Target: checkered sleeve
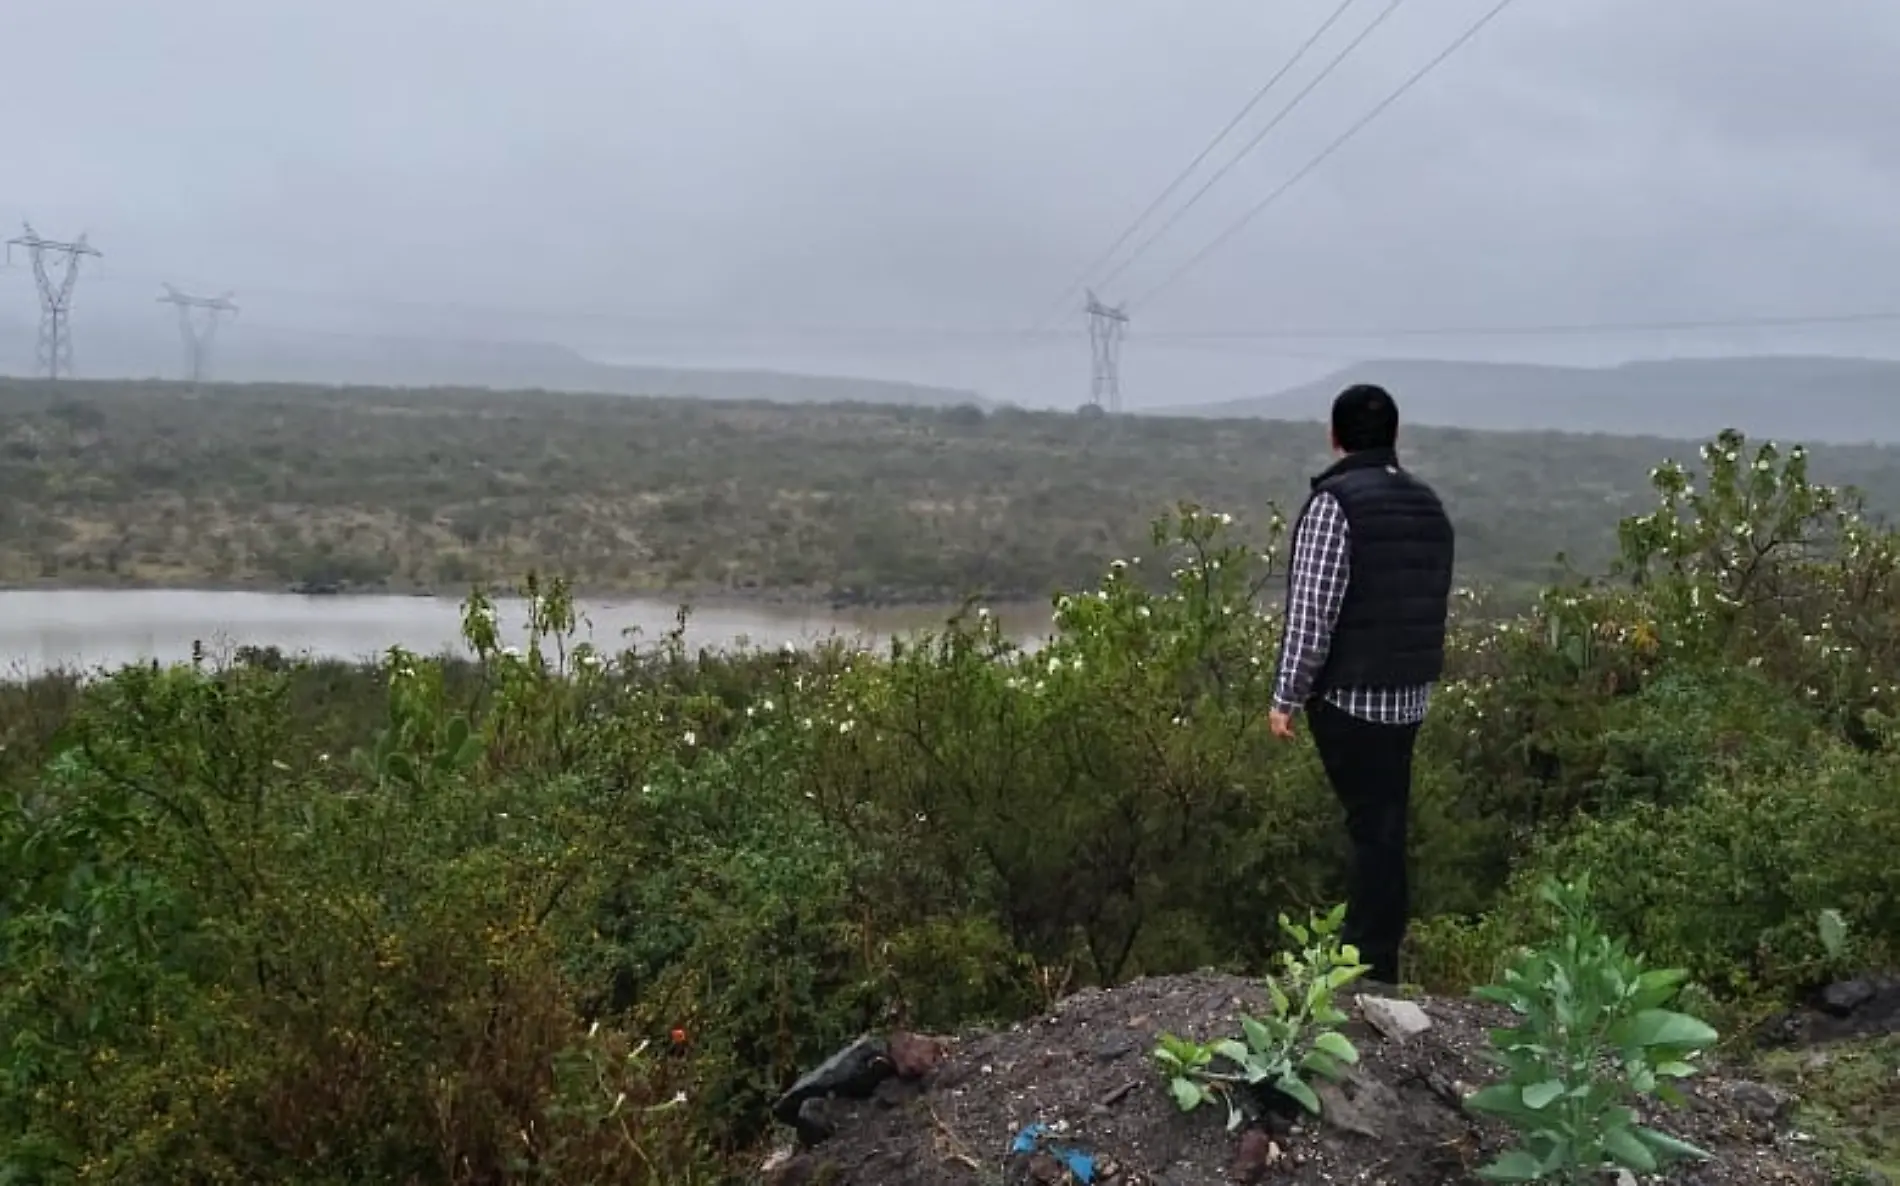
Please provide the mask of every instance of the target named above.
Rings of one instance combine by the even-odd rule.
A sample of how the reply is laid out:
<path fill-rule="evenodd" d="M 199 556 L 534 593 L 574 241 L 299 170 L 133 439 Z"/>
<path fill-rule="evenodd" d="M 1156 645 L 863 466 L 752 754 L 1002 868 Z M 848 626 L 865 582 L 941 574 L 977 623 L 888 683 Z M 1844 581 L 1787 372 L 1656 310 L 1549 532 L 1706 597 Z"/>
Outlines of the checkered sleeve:
<path fill-rule="evenodd" d="M 1321 493 L 1313 497 L 1295 530 L 1281 657 L 1274 692 L 1275 708 L 1294 713 L 1310 698 L 1314 681 L 1325 662 L 1349 577 L 1348 528 L 1341 506 L 1331 494 Z"/>

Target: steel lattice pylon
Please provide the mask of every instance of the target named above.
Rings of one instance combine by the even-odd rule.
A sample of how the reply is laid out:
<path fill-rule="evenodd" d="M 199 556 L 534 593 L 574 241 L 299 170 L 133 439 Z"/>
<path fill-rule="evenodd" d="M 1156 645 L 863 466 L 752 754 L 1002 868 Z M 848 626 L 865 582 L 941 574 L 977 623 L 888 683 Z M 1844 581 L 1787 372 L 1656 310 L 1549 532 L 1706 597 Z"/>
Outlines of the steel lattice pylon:
<path fill-rule="evenodd" d="M 40 295 L 41 313 L 37 353 L 38 369 L 50 379 L 56 380 L 73 372 L 73 356 L 70 323 L 70 311 L 81 258 L 88 255 L 98 257 L 102 254 L 88 244 L 84 234 L 71 243 L 45 239 L 36 233 L 30 223 L 25 223 L 24 236 L 8 241 L 9 263 L 13 247 L 23 248 L 28 254 Z M 63 270 L 48 261 L 61 257 L 64 262 Z"/>
<path fill-rule="evenodd" d="M 1090 291 L 1084 306 L 1088 316 L 1092 355 L 1091 404 L 1116 415 L 1122 411 L 1119 371 L 1119 358 L 1121 345 L 1129 319 L 1124 306 L 1111 307 L 1104 304 Z"/>
<path fill-rule="evenodd" d="M 228 292 L 217 298 L 196 297 L 181 292 L 169 284 L 164 284 L 165 294 L 158 298 L 159 303 L 173 304 L 177 310 L 181 334 L 185 348 L 186 374 L 193 384 L 201 382 L 205 374 L 211 345 L 223 315 L 227 313 L 235 315 L 239 308 L 230 300 L 234 294 Z"/>

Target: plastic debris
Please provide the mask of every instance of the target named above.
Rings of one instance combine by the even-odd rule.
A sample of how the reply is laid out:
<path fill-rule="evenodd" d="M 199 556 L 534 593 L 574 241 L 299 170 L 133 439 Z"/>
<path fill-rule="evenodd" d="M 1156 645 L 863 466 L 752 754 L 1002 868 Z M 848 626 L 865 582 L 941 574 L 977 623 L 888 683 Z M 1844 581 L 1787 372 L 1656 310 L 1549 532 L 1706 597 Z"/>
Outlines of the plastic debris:
<path fill-rule="evenodd" d="M 1029 1155 L 1041 1152 L 1055 1159 L 1077 1183 L 1087 1186 L 1095 1181 L 1096 1163 L 1093 1156 L 1078 1150 L 1049 1142 L 1050 1131 L 1047 1125 L 1036 1123 L 1023 1128 L 1012 1141 L 1010 1152 L 1015 1155 Z"/>

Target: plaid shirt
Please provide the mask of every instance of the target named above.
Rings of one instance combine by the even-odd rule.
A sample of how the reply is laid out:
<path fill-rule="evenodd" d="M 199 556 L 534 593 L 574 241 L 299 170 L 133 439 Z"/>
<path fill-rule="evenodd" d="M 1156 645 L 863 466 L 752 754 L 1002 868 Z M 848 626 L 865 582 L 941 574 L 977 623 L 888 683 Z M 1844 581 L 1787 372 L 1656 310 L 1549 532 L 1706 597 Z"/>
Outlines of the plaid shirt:
<path fill-rule="evenodd" d="M 1324 665 L 1350 576 L 1349 528 L 1337 498 L 1323 491 L 1313 497 L 1295 530 L 1282 654 L 1274 694 L 1275 708 L 1289 713 L 1298 711 L 1310 698 L 1314 682 Z M 1419 723 L 1427 712 L 1430 684 L 1400 688 L 1332 688 L 1324 695 L 1327 702 L 1353 716 L 1376 723 L 1398 725 Z"/>

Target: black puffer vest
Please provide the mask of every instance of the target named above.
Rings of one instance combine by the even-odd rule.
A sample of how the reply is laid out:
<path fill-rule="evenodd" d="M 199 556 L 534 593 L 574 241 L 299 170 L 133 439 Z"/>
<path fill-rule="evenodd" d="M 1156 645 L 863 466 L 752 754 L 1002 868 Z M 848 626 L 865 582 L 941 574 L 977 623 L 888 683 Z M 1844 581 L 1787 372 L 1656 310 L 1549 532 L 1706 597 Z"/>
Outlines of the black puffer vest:
<path fill-rule="evenodd" d="M 1431 488 L 1399 467 L 1395 450 L 1387 448 L 1351 453 L 1311 481 L 1313 494 L 1329 493 L 1340 503 L 1348 527 L 1350 576 L 1326 662 L 1315 682 L 1314 695 L 1345 687 L 1399 688 L 1434 683 L 1442 675 L 1455 546 L 1454 529 L 1438 497 Z"/>

